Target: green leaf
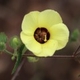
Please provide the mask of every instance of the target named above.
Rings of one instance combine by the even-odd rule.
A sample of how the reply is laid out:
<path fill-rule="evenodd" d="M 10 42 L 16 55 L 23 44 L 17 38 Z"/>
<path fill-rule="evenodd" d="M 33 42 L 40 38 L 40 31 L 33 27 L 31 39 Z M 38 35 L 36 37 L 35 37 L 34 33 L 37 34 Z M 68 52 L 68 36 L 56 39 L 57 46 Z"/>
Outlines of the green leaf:
<path fill-rule="evenodd" d="M 37 57 L 27 57 L 28 61 L 31 62 L 36 62 L 40 59 Z"/>
<path fill-rule="evenodd" d="M 76 41 L 77 41 L 78 37 L 79 37 L 80 33 L 78 29 L 75 29 L 72 33 L 70 39 L 71 42 Z"/>
<path fill-rule="evenodd" d="M 12 72 L 12 74 L 16 71 L 21 62 L 22 58 L 22 52 L 25 46 L 23 45 L 19 48 L 17 58 L 13 69 Z"/>
<path fill-rule="evenodd" d="M 14 49 L 19 48 L 20 47 L 22 43 L 20 39 L 16 36 L 15 36 L 11 38 L 10 41 L 10 46 Z"/>
<path fill-rule="evenodd" d="M 7 41 L 7 35 L 6 37 L 5 33 L 1 32 L 0 35 L 0 42 L 2 42 L 6 43 Z"/>

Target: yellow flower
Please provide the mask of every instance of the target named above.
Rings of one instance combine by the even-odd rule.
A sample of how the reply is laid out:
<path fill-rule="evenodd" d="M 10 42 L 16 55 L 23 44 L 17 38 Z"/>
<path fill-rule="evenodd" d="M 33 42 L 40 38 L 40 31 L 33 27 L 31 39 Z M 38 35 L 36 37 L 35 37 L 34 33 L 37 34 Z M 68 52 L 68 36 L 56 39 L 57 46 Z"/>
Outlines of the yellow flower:
<path fill-rule="evenodd" d="M 60 16 L 56 11 L 52 10 L 48 9 L 50 10 L 45 10 L 41 12 L 37 11 L 33 11 L 25 15 L 22 23 L 22 33 L 21 31 L 20 36 L 22 41 L 28 49 L 32 52 L 33 52 L 33 54 L 37 56 L 42 57 L 52 56 L 56 50 L 59 50 L 65 47 L 68 41 L 69 37 L 69 31 L 66 25 L 65 24 L 64 25 Z"/>

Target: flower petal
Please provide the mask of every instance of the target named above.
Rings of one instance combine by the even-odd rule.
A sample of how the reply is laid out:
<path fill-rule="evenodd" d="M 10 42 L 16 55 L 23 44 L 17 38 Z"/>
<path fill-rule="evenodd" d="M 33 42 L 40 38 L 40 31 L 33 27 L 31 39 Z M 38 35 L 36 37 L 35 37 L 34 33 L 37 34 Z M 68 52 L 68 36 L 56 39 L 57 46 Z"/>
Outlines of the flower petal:
<path fill-rule="evenodd" d="M 36 53 L 40 53 L 41 51 L 41 44 L 36 41 L 33 36 L 27 36 L 25 33 L 21 32 L 20 36 L 22 41 L 29 50 Z"/>
<path fill-rule="evenodd" d="M 52 56 L 56 50 L 57 48 L 57 41 L 53 40 L 50 40 L 44 44 L 42 44 L 42 50 L 39 54 L 33 53 L 37 56 L 42 57 L 44 56 L 45 57 Z"/>
<path fill-rule="evenodd" d="M 56 40 L 58 42 L 58 46 L 57 50 L 61 49 L 65 47 L 68 41 L 69 37 L 69 31 L 66 25 L 62 23 L 59 24 L 55 25 L 53 25 L 50 29 L 50 33 L 51 37 L 49 38 Z"/>
<path fill-rule="evenodd" d="M 39 12 L 38 11 L 35 11 L 31 12 L 25 15 L 22 23 L 22 29 L 24 32 L 25 33 L 29 35 L 33 35 L 34 32 L 38 25 L 37 26 L 38 22 L 38 18 Z"/>
<path fill-rule="evenodd" d="M 45 10 L 40 13 L 39 18 L 39 27 L 50 27 L 55 24 L 61 23 L 62 21 L 61 17 L 60 16 L 56 11 L 52 10 L 48 9 L 50 10 Z"/>

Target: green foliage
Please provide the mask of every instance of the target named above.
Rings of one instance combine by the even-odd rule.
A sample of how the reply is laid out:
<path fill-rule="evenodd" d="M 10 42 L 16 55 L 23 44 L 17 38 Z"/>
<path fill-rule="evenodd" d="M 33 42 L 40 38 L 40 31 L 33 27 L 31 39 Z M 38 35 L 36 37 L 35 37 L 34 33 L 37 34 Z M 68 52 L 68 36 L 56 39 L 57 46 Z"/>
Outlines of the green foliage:
<path fill-rule="evenodd" d="M 7 41 L 7 35 L 6 37 L 5 33 L 1 32 L 0 35 L 0 42 L 2 42 L 6 43 Z"/>
<path fill-rule="evenodd" d="M 36 62 L 40 59 L 37 57 L 27 57 L 28 61 L 31 62 Z"/>
<path fill-rule="evenodd" d="M 15 36 L 11 38 L 10 41 L 10 46 L 14 49 L 18 49 L 21 45 L 22 44 L 20 39 L 16 36 Z"/>
<path fill-rule="evenodd" d="M 77 41 L 78 37 L 79 37 L 80 33 L 78 29 L 75 29 L 71 34 L 70 38 L 70 42 Z"/>

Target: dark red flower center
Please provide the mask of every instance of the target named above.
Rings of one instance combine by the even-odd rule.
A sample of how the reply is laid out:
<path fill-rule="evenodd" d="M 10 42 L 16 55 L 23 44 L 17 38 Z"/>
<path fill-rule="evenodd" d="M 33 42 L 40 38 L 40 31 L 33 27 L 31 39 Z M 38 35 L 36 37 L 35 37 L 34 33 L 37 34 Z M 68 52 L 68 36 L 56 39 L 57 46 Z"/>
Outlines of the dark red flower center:
<path fill-rule="evenodd" d="M 50 37 L 50 34 L 47 29 L 42 27 L 43 28 L 37 28 L 34 33 L 34 36 L 35 40 L 42 44 L 48 41 Z"/>

